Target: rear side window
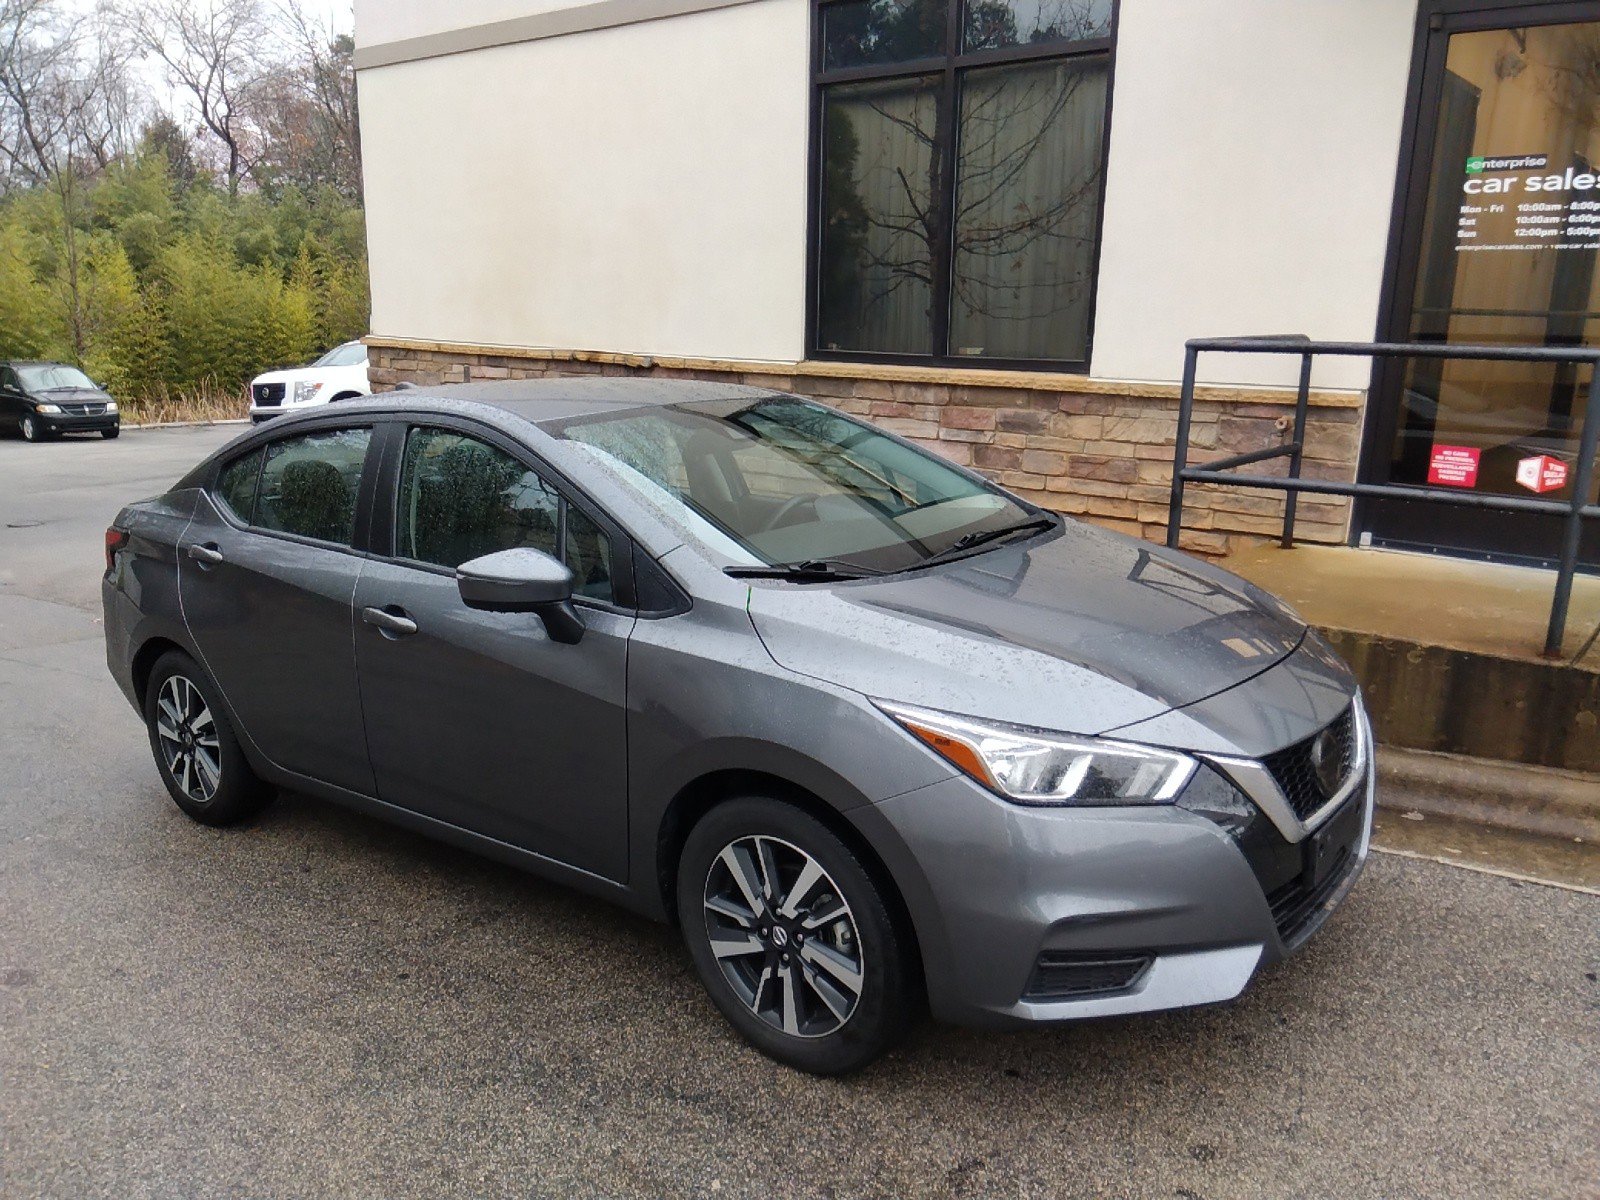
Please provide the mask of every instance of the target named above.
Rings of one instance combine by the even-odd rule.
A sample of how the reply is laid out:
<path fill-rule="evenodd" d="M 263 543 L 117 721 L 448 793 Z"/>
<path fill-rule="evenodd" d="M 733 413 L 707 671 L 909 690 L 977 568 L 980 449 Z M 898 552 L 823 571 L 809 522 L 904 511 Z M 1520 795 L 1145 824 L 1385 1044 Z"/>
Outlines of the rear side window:
<path fill-rule="evenodd" d="M 399 557 L 450 568 L 490 553 L 521 547 L 537 549 L 565 561 L 574 573 L 574 594 L 608 602 L 613 600 L 610 539 L 585 514 L 567 504 L 559 492 L 513 455 L 476 438 L 442 428 L 414 428 L 408 438 L 401 472 L 396 544 Z"/>
<path fill-rule="evenodd" d="M 352 544 L 358 487 L 372 431 L 367 428 L 318 432 L 271 442 L 265 448 L 252 524 L 262 528 L 345 545 Z"/>
<path fill-rule="evenodd" d="M 239 520 L 247 524 L 253 522 L 256 497 L 263 453 L 260 448 L 253 452 L 235 460 L 225 466 L 219 474 L 216 489 L 217 496 Z"/>

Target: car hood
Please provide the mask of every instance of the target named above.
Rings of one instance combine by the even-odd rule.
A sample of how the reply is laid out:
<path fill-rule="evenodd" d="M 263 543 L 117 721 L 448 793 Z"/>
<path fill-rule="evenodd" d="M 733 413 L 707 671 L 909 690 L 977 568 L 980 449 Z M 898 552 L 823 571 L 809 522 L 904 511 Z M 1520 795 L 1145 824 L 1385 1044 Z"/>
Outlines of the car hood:
<path fill-rule="evenodd" d="M 776 662 L 792 670 L 883 699 L 1081 734 L 1102 733 L 1210 697 L 1265 671 L 1292 653 L 1305 637 L 1305 626 L 1289 609 L 1253 585 L 1197 559 L 1070 520 L 1059 533 L 938 567 L 883 579 L 825 585 L 761 584 L 752 587 L 748 608 L 756 630 Z"/>
<path fill-rule="evenodd" d="M 28 393 L 36 403 L 55 403 L 59 404 L 104 403 L 109 401 L 113 398 L 101 388 L 68 388 L 64 389 Z"/>
<path fill-rule="evenodd" d="M 251 387 L 263 383 L 280 383 L 291 384 L 304 381 L 325 382 L 338 376 L 350 368 L 330 367 L 301 367 L 269 371 L 256 376 L 251 382 Z"/>

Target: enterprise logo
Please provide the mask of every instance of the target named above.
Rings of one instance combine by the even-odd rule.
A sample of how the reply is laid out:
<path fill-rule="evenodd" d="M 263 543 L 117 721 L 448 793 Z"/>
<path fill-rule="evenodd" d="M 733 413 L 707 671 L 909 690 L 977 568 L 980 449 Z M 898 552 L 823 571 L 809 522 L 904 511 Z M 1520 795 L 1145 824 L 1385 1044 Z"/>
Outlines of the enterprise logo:
<path fill-rule="evenodd" d="M 1475 156 L 1467 158 L 1465 170 L 1469 175 L 1488 171 L 1527 170 L 1545 168 L 1548 163 L 1548 155 L 1544 154 L 1510 156 Z"/>

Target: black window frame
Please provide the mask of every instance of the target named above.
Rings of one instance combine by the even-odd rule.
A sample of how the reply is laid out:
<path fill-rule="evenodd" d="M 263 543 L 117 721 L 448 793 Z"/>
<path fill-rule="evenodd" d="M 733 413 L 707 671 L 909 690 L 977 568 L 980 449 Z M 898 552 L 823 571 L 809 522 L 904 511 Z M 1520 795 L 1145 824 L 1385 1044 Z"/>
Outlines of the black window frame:
<path fill-rule="evenodd" d="M 305 423 L 297 422 L 293 428 L 252 439 L 235 452 L 219 458 L 206 473 L 203 489 L 212 508 L 232 527 L 259 536 L 276 538 L 303 545 L 361 556 L 368 556 L 368 527 L 373 495 L 381 464 L 381 443 L 386 422 L 380 417 L 352 420 L 347 417 L 331 417 Z M 314 538 L 288 531 L 268 528 L 254 523 L 260 497 L 260 479 L 270 445 L 319 434 L 366 428 L 370 434 L 357 487 L 351 541 L 347 543 Z M 220 494 L 221 473 L 236 462 L 260 454 L 252 498 L 252 512 L 246 516 L 237 513 Z"/>
<path fill-rule="evenodd" d="M 558 554 L 564 553 L 567 506 L 577 507 L 610 541 L 613 600 L 607 601 L 574 593 L 572 604 L 624 615 L 638 615 L 633 542 L 624 529 L 569 479 L 520 442 L 489 425 L 454 415 L 419 412 L 390 423 L 382 453 L 383 460 L 370 511 L 370 547 L 374 556 L 402 567 L 454 578 L 456 569 L 400 555 L 398 542 L 399 492 L 402 480 L 404 453 L 413 429 L 439 429 L 471 437 L 512 456 L 557 493 L 561 501 Z"/>
<path fill-rule="evenodd" d="M 962 50 L 965 0 L 946 0 L 945 51 L 938 56 L 894 63 L 828 68 L 824 61 L 823 11 L 853 0 L 814 0 L 810 7 L 811 37 L 807 204 L 805 349 L 813 360 L 988 370 L 1021 370 L 1088 375 L 1093 351 L 1115 82 L 1116 46 L 1122 0 L 1113 0 L 1109 32 L 1104 38 L 1033 43 L 971 51 Z M 1107 67 L 1106 104 L 1100 151 L 1100 182 L 1091 259 L 1091 278 L 1084 356 L 1081 360 L 980 357 L 949 354 L 951 287 L 933 293 L 932 355 L 828 349 L 820 345 L 820 300 L 824 106 L 828 85 L 940 75 L 940 113 L 933 152 L 938 162 L 941 224 L 939 239 L 944 269 L 932 273 L 949 281 L 955 253 L 950 219 L 959 182 L 955 176 L 961 76 L 972 70 L 1048 60 L 1103 57 Z"/>

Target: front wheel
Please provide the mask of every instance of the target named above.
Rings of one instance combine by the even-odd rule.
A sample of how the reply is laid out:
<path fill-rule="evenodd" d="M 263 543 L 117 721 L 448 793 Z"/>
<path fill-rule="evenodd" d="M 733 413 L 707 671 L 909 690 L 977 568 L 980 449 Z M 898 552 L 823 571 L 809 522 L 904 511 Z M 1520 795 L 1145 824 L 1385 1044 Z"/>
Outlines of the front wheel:
<path fill-rule="evenodd" d="M 217 703 L 214 685 L 197 663 L 181 652 L 171 651 L 155 664 L 147 687 L 145 709 L 150 742 L 162 780 L 175 803 L 193 819 L 209 825 L 226 825 L 249 818 L 270 802 L 272 793 L 250 768 L 229 721 Z"/>
<path fill-rule="evenodd" d="M 693 828 L 680 859 L 677 901 L 684 936 L 699 976 L 719 1010 L 751 1044 L 774 1059 L 807 1072 L 832 1076 L 862 1068 L 885 1052 L 907 1033 L 914 1009 L 914 978 L 909 941 L 897 928 L 881 885 L 851 850 L 826 826 L 792 805 L 762 796 L 734 799 L 713 809 Z"/>
<path fill-rule="evenodd" d="M 24 415 L 21 420 L 20 428 L 22 436 L 27 442 L 36 443 L 45 440 L 46 434 L 43 426 L 38 422 L 37 418 L 31 415 Z"/>
<path fill-rule="evenodd" d="M 114 427 L 112 428 L 101 430 L 101 437 L 108 440 L 116 439 L 120 433 L 120 427 Z"/>

